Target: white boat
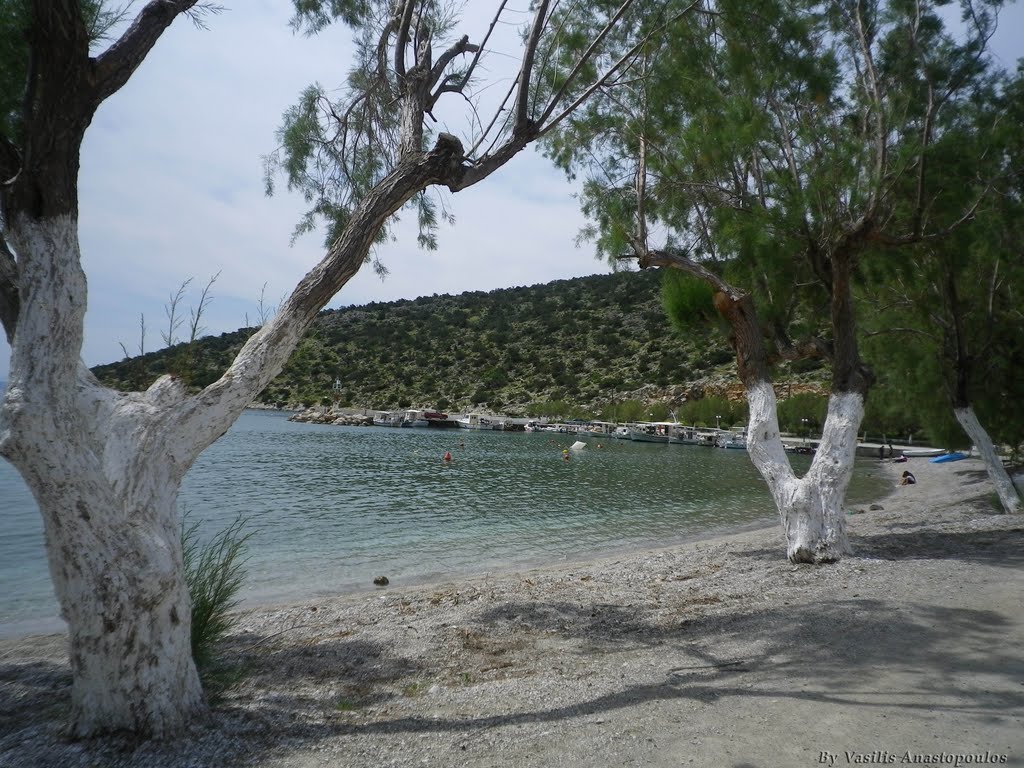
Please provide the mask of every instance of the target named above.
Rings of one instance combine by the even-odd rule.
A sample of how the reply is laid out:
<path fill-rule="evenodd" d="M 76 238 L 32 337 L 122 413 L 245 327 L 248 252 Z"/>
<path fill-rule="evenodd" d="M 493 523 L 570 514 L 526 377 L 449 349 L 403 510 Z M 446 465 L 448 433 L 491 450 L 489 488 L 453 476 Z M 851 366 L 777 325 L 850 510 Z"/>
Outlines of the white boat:
<path fill-rule="evenodd" d="M 667 422 L 654 422 L 650 423 L 639 423 L 630 428 L 629 432 L 631 440 L 639 442 L 650 442 L 667 443 L 669 439 L 668 428 L 672 423 Z"/>
<path fill-rule="evenodd" d="M 389 411 L 383 411 L 374 414 L 373 419 L 374 426 L 399 427 L 404 426 L 405 416 L 405 412 L 399 411 L 387 412 Z"/>
<path fill-rule="evenodd" d="M 697 427 L 679 424 L 675 424 L 669 431 L 669 443 L 680 444 L 697 445 L 699 441 L 697 436 L 698 432 Z"/>
<path fill-rule="evenodd" d="M 462 429 L 479 430 L 488 430 L 501 429 L 501 424 L 492 420 L 491 418 L 476 413 L 472 413 L 455 420 L 458 427 Z"/>
<path fill-rule="evenodd" d="M 697 445 L 708 447 L 717 447 L 720 435 L 722 434 L 722 430 L 716 429 L 701 429 L 696 432 Z"/>
<path fill-rule="evenodd" d="M 719 436 L 717 445 L 722 448 L 729 449 L 733 449 L 746 450 L 747 446 L 745 432 L 735 431 L 725 432 Z"/>
<path fill-rule="evenodd" d="M 918 449 L 902 449 L 902 455 L 907 458 L 928 458 L 940 456 L 946 454 L 947 450 L 943 448 L 922 448 Z"/>
<path fill-rule="evenodd" d="M 431 427 L 449 427 L 456 426 L 454 422 L 448 418 L 446 413 L 435 411 L 419 409 L 412 409 L 405 412 L 404 419 L 401 426 L 422 428 Z"/>
<path fill-rule="evenodd" d="M 611 438 L 615 437 L 614 433 L 617 425 L 613 422 L 597 421 L 593 421 L 584 428 L 580 429 L 577 434 L 582 437 Z"/>

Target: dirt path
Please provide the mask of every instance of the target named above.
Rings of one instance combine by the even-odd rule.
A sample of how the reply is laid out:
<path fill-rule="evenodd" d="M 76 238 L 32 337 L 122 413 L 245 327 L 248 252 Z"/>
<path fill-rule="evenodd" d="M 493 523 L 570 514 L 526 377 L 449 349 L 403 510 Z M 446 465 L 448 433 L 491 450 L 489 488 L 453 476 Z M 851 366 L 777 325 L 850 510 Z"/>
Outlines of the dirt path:
<path fill-rule="evenodd" d="M 0 642 L 0 766 L 115 767 L 254 766 L 304 768 L 359 766 L 764 766 L 956 764 L 1024 765 L 1024 519 L 994 514 L 991 488 L 979 461 L 940 465 L 912 461 L 918 485 L 898 488 L 879 507 L 849 517 L 856 555 L 830 567 L 795 566 L 786 562 L 778 530 L 758 531 L 567 567 L 555 567 L 462 582 L 247 612 L 224 654 L 242 678 L 218 699 L 211 722 L 195 726 L 185 740 L 172 745 L 72 745 L 57 738 L 69 681 L 59 636 Z M 895 479 L 906 465 L 879 465 Z"/>

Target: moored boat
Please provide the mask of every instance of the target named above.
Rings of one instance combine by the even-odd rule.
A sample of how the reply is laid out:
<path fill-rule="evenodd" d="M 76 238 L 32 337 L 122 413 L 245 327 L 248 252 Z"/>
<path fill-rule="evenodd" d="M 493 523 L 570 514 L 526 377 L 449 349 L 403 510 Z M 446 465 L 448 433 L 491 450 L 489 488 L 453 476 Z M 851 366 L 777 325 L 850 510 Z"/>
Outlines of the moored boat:
<path fill-rule="evenodd" d="M 466 416 L 455 419 L 456 425 L 460 428 L 474 430 L 486 430 L 501 429 L 501 425 L 490 418 L 476 413 L 471 413 Z"/>
<path fill-rule="evenodd" d="M 731 449 L 746 450 L 747 447 L 745 431 L 731 431 L 724 432 L 719 436 L 717 444 L 720 448 Z"/>
<path fill-rule="evenodd" d="M 669 438 L 667 429 L 668 423 L 664 422 L 653 422 L 651 423 L 640 423 L 632 426 L 629 431 L 629 435 L 631 440 L 639 442 L 646 442 L 667 443 Z"/>
<path fill-rule="evenodd" d="M 695 435 L 697 442 L 696 444 L 705 447 L 717 447 L 719 438 L 723 430 L 713 429 L 698 429 Z"/>
<path fill-rule="evenodd" d="M 698 438 L 698 431 L 696 426 L 690 426 L 679 424 L 674 424 L 669 430 L 669 443 L 676 444 L 681 444 L 696 445 L 699 443 Z"/>
<path fill-rule="evenodd" d="M 613 422 L 599 421 L 594 421 L 589 423 L 586 427 L 578 430 L 577 435 L 584 437 L 611 438 L 615 437 L 614 433 L 617 425 Z"/>
<path fill-rule="evenodd" d="M 405 416 L 405 412 L 399 411 L 382 411 L 374 414 L 373 419 L 374 426 L 399 427 L 404 426 Z"/>
<path fill-rule="evenodd" d="M 969 458 L 968 455 L 962 452 L 957 451 L 955 452 L 948 453 L 929 459 L 930 463 L 943 463 L 963 460 Z"/>
<path fill-rule="evenodd" d="M 941 456 L 947 453 L 946 449 L 942 448 L 922 448 L 918 449 L 902 449 L 902 455 L 907 458 L 928 458 Z"/>

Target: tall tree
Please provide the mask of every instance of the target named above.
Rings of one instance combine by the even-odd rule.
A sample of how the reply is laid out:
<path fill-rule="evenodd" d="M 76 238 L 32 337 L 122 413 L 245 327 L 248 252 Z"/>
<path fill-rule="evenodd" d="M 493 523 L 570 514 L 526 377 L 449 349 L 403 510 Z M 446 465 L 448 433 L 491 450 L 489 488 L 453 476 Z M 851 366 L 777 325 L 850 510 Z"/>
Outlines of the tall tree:
<path fill-rule="evenodd" d="M 882 267 L 884 279 L 866 286 L 867 299 L 875 309 L 866 323 L 882 371 L 895 373 L 909 397 L 931 414 L 930 434 L 948 433 L 949 411 L 982 457 L 1006 513 L 1020 512 L 1022 503 L 995 449 L 992 437 L 1017 447 L 1024 436 L 1024 425 L 1011 395 L 1021 390 L 1015 363 L 1024 353 L 1024 261 L 1020 257 L 1023 165 L 1019 127 L 1024 107 L 1021 75 L 1012 80 L 996 71 L 988 88 L 979 90 L 969 109 L 956 116 L 955 124 L 943 126 L 928 173 L 940 181 L 941 192 L 931 201 L 932 216 L 947 214 L 979 196 L 983 184 L 993 187 L 971 222 L 944 239 L 917 244 L 911 261 L 893 260 Z"/>
<path fill-rule="evenodd" d="M 973 205 L 941 221 L 930 216 L 931 179 L 926 173 L 940 115 L 966 103 L 977 88 L 993 14 L 989 5 L 973 5 L 967 38 L 959 44 L 945 32 L 934 3 L 828 0 L 795 2 L 718 0 L 698 3 L 700 12 L 684 16 L 639 61 L 567 122 L 548 146 L 555 160 L 571 172 L 587 171 L 583 209 L 593 220 L 598 249 L 614 258 L 626 252 L 642 265 L 679 269 L 706 285 L 702 300 L 725 322 L 750 406 L 748 447 L 778 506 L 786 534 L 788 558 L 799 563 L 835 560 L 848 551 L 843 501 L 852 470 L 858 430 L 873 375 L 859 354 L 854 288 L 867 263 L 910 245 L 943 237 L 972 215 Z M 832 363 L 832 391 L 819 449 L 807 474 L 801 479 L 792 472 L 780 438 L 771 372 L 773 361 L 807 355 L 822 355 Z"/>
<path fill-rule="evenodd" d="M 454 135 L 429 136 L 424 125 L 441 100 L 471 101 L 488 43 L 451 35 L 452 19 L 441 3 L 413 0 L 324 1 L 296 0 L 297 24 L 316 28 L 339 19 L 353 28 L 365 53 L 348 79 L 348 99 L 338 112 L 327 108 L 318 92 L 303 96 L 303 117 L 334 125 L 329 141 L 289 154 L 289 178 L 311 178 L 313 167 L 330 168 L 333 197 L 325 195 L 318 211 L 329 215 L 332 227 L 327 252 L 245 345 L 222 377 L 196 393 L 176 377 L 164 376 L 143 392 L 121 393 L 102 387 L 80 361 L 87 288 L 78 239 L 78 176 L 81 141 L 99 105 L 126 83 L 170 24 L 204 6 L 193 0 L 150 0 L 110 47 L 93 54 L 87 4 L 73 0 L 4 0 L 20 11 L 0 18 L 0 51 L 23 52 L 19 106 L 5 99 L 0 146 L 0 315 L 12 352 L 8 389 L 0 410 L 0 453 L 24 478 L 42 513 L 50 568 L 62 614 L 69 627 L 72 676 L 71 734 L 82 737 L 120 729 L 161 737 L 175 731 L 206 706 L 189 648 L 189 601 L 184 579 L 177 497 L 181 480 L 198 455 L 222 434 L 279 371 L 317 313 L 360 268 L 390 217 L 433 185 L 459 192 L 488 177 L 573 108 L 564 93 L 538 92 L 537 48 L 552 30 L 548 0 L 538 2 L 524 34 L 518 75 L 491 123 L 466 121 L 480 127 L 468 148 Z M 592 48 L 579 57 L 580 69 L 619 62 L 596 59 L 603 38 L 599 31 Z M 605 27 L 614 27 L 623 15 L 620 10 L 603 16 Z M 501 20 L 505 2 L 499 3 L 491 28 Z M 303 128 L 292 120 L 286 130 L 297 134 Z"/>

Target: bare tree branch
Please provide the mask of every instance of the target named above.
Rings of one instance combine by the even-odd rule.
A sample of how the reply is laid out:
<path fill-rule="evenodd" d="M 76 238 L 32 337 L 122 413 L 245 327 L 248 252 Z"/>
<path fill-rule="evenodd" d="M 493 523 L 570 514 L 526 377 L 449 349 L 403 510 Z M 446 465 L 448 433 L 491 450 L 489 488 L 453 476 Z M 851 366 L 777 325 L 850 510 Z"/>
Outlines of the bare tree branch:
<path fill-rule="evenodd" d="M 194 343 L 205 329 L 201 324 L 201 319 L 212 300 L 211 290 L 213 285 L 221 274 L 218 270 L 208 281 L 201 292 L 199 302 L 197 306 L 190 309 L 190 333 L 189 342 Z"/>
<path fill-rule="evenodd" d="M 445 82 L 433 93 L 428 104 L 428 111 L 433 109 L 434 105 L 443 92 L 457 91 L 461 92 L 471 80 L 474 72 L 482 54 L 509 0 L 502 0 L 489 25 L 488 30 L 480 44 L 474 47 L 473 51 L 475 54 L 465 74 L 461 77 L 457 87 L 448 87 Z M 441 72 L 432 72 L 431 83 L 436 84 Z"/>
<path fill-rule="evenodd" d="M 406 49 L 409 39 L 409 32 L 416 4 L 415 0 L 405 0 L 400 9 L 400 14 L 396 11 L 397 40 L 394 52 L 394 67 L 400 86 L 406 77 L 405 57 Z"/>
<path fill-rule="evenodd" d="M 175 334 L 177 330 L 180 326 L 184 318 L 179 315 L 178 310 L 179 306 L 187 288 L 194 278 L 190 277 L 183 281 L 179 286 L 176 292 L 172 294 L 168 302 L 165 306 L 165 314 L 168 320 L 168 330 L 160 333 L 166 346 L 171 347 L 176 343 Z"/>
<path fill-rule="evenodd" d="M 121 88 L 128 80 L 141 63 L 163 33 L 178 16 L 190 12 L 199 0 L 151 0 L 139 13 L 125 33 L 102 54 L 95 59 L 93 76 L 95 89 L 94 96 L 98 104 Z"/>

